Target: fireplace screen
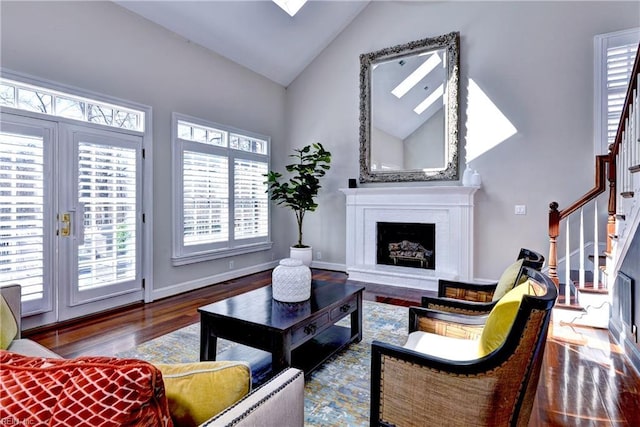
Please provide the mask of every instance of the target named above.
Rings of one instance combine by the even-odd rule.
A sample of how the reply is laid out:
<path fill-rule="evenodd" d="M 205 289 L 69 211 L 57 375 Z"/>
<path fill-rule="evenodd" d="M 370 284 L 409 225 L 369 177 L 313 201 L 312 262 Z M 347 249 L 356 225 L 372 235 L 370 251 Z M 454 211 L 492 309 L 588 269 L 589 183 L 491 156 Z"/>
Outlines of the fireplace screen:
<path fill-rule="evenodd" d="M 435 247 L 435 224 L 411 223 L 399 223 L 377 222 L 377 264 L 395 265 L 418 268 L 431 269 L 435 269 L 436 258 Z"/>

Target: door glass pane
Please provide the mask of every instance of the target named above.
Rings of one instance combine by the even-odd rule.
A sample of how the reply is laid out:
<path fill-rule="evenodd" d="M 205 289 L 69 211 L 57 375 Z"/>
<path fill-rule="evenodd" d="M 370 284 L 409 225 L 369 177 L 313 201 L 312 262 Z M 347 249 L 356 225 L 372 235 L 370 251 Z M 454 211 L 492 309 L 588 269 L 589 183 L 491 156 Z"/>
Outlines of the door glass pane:
<path fill-rule="evenodd" d="M 77 100 L 59 96 L 55 98 L 56 106 L 56 111 L 57 115 L 68 118 L 80 120 L 84 120 L 85 116 L 86 103 Z"/>
<path fill-rule="evenodd" d="M 79 197 L 80 207 L 78 215 L 83 215 L 83 239 L 78 249 L 78 289 L 82 291 L 136 279 L 136 176 L 136 150 L 132 149 L 99 144 L 79 142 Z"/>
<path fill-rule="evenodd" d="M 52 96 L 50 95 L 35 91 L 22 88 L 18 88 L 18 108 L 26 110 L 49 114 L 52 112 Z"/>
<path fill-rule="evenodd" d="M 37 300 L 44 298 L 44 266 L 43 262 L 44 252 L 44 146 L 42 137 L 27 136 L 2 132 L 0 136 L 0 284 L 21 283 L 23 301 Z"/>

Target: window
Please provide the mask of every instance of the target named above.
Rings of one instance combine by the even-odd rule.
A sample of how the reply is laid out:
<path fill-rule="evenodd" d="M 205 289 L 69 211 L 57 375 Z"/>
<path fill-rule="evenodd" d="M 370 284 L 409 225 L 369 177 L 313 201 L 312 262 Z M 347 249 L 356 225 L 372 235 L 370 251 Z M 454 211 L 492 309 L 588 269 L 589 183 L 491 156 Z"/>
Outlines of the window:
<path fill-rule="evenodd" d="M 0 78 L 0 106 L 11 107 L 21 110 L 35 112 L 118 128 L 143 132 L 145 119 L 144 112 L 66 93 L 4 78 Z"/>
<path fill-rule="evenodd" d="M 172 121 L 173 136 L 174 181 L 174 248 L 173 265 L 181 265 L 267 249 L 271 247 L 269 232 L 269 201 L 264 174 L 268 172 L 269 158 L 269 138 L 248 132 L 174 113 Z"/>
<path fill-rule="evenodd" d="M 640 28 L 595 36 L 595 154 L 607 154 L 609 144 L 613 143 L 615 138 L 631 72 L 640 39 Z"/>

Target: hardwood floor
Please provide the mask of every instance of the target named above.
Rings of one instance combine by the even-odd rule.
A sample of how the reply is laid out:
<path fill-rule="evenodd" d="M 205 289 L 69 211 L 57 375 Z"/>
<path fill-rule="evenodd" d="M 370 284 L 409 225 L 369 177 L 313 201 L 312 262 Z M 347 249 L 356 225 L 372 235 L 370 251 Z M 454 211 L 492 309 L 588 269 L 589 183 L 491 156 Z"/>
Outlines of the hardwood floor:
<path fill-rule="evenodd" d="M 529 426 L 640 426 L 640 377 L 605 330 L 572 327 L 554 323 L 550 330 L 538 392 Z M 28 331 L 23 334 L 65 357 L 110 354 L 132 348 L 141 343 L 199 321 L 198 307 L 266 285 L 270 282 L 271 272 L 266 271 L 144 305 L 139 304 L 77 321 L 39 330 Z M 400 305 L 418 304 L 423 292 L 404 288 L 367 284 L 364 299 Z M 344 273 L 321 270 L 313 270 L 314 279 L 340 282 L 347 280 Z"/>

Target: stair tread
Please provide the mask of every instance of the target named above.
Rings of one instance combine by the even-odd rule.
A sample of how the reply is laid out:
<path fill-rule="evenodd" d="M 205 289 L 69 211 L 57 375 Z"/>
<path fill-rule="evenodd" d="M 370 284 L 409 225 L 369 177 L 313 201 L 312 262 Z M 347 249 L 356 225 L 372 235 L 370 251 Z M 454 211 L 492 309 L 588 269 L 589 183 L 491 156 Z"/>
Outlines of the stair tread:
<path fill-rule="evenodd" d="M 593 272 L 589 271 L 585 271 L 585 282 L 583 287 L 578 287 L 579 277 L 579 270 L 571 270 L 570 275 L 571 280 L 573 281 L 573 285 L 581 292 L 592 293 L 598 293 L 607 294 L 608 290 L 602 282 L 599 282 L 597 286 L 594 286 L 593 279 Z"/>
<path fill-rule="evenodd" d="M 565 283 L 558 283 L 558 295 L 556 303 L 557 306 L 563 306 L 563 308 L 571 309 L 575 310 L 582 309 L 579 303 L 578 294 L 575 285 L 572 283 L 570 283 L 569 294 L 569 301 L 567 304 L 566 299 L 565 290 L 566 286 Z"/>
<path fill-rule="evenodd" d="M 585 312 L 586 310 L 582 307 L 580 305 L 574 304 L 565 304 L 557 301 L 554 307 L 556 308 L 560 308 L 570 310 Z"/>
<path fill-rule="evenodd" d="M 608 289 L 602 287 L 600 288 L 593 288 L 592 284 L 591 283 L 591 287 L 586 287 L 587 283 L 585 283 L 585 287 L 577 289 L 581 292 L 592 294 L 597 294 L 608 295 L 609 292 Z"/>

